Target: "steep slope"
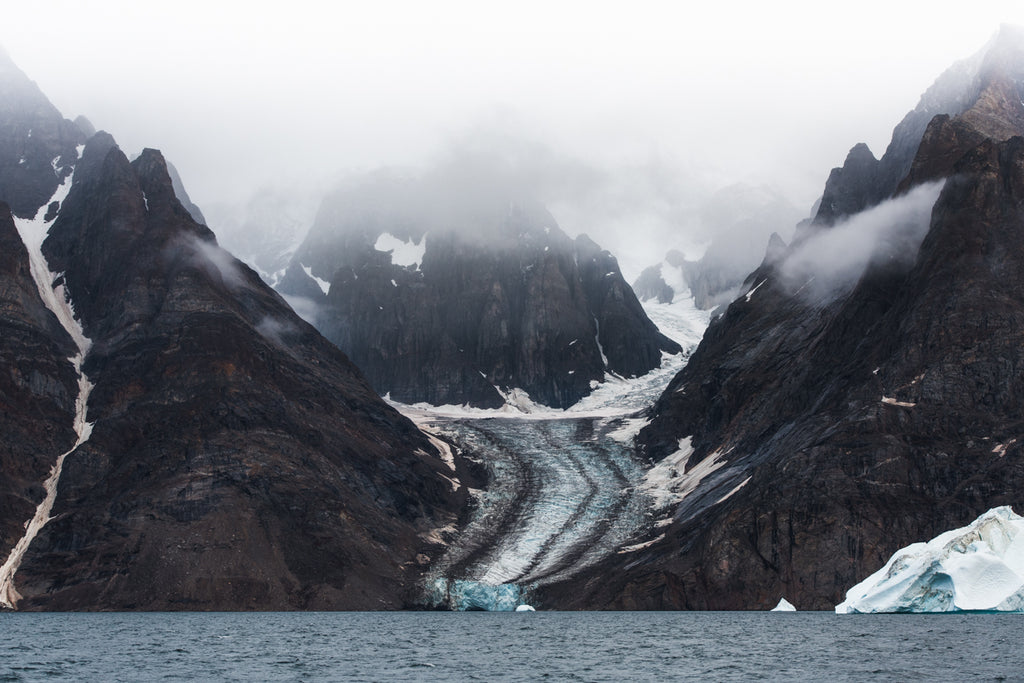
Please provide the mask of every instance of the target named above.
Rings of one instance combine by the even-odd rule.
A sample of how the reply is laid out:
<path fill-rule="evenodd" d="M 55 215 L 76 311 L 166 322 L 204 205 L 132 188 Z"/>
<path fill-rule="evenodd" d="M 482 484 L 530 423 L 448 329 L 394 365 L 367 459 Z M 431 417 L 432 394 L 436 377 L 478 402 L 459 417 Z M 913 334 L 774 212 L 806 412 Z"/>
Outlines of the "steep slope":
<path fill-rule="evenodd" d="M 300 318 L 254 272 L 230 256 L 180 202 L 161 154 L 147 149 L 131 164 L 108 134 L 98 133 L 86 143 L 80 159 L 74 149 L 47 160 L 50 172 L 28 200 L 9 182 L 0 200 L 18 199 L 28 216 L 13 233 L 10 219 L 0 215 L 0 302 L 3 420 L 8 448 L 0 457 L 0 530 L 7 552 L 39 504 L 31 542 L 12 573 L 4 599 L 22 609 L 375 609 L 403 607 L 431 556 L 444 548 L 438 529 L 454 524 L 466 500 L 451 465 L 423 433 L 379 399 L 350 360 Z M 43 241 L 41 277 L 29 278 L 27 244 Z M 42 507 L 44 479 L 64 452 L 63 467 L 55 473 L 48 509 Z M 79 324 L 82 333 L 74 344 L 53 313 Z M 67 359 L 85 350 L 82 372 Z"/>
<path fill-rule="evenodd" d="M 8 204 L 12 213 L 21 218 L 33 218 L 37 209 L 50 199 L 63 177 L 54 171 L 59 168 L 70 174 L 77 146 L 85 141 L 85 134 L 76 124 L 65 119 L 41 92 L 36 84 L 28 79 L 9 58 L 4 51 L 0 49 L 0 198 Z"/>
<path fill-rule="evenodd" d="M 547 590 L 552 604 L 652 608 L 770 608 L 782 595 L 801 609 L 826 609 L 839 602 L 845 590 L 880 567 L 900 547 L 970 521 L 992 506 L 1020 504 L 1024 481 L 1022 432 L 1024 289 L 1024 149 L 1023 128 L 987 125 L 992 120 L 1019 122 L 1024 68 L 1019 31 L 1004 30 L 976 63 L 978 71 L 962 79 L 967 89 L 950 98 L 962 106 L 960 115 L 935 117 L 914 158 L 900 165 L 908 179 L 894 181 L 882 166 L 861 178 L 870 185 L 906 192 L 854 217 L 842 218 L 850 206 L 834 202 L 787 250 L 768 260 L 747 279 L 746 290 L 712 326 L 691 360 L 658 400 L 636 442 L 657 463 L 646 485 L 664 494 L 663 516 L 640 548 L 607 562 L 575 584 Z M 890 151 L 907 148 L 907 118 L 896 130 Z M 1000 114 L 992 110 L 991 92 L 1012 92 Z M 949 177 L 943 184 L 921 184 L 921 179 Z"/>
<path fill-rule="evenodd" d="M 326 201 L 279 287 L 282 292 L 316 301 L 316 326 L 354 360 L 379 392 L 399 401 L 499 407 L 513 390 L 525 391 L 533 400 L 549 406 L 568 407 L 590 392 L 608 373 L 637 377 L 659 366 L 663 352 L 679 353 L 679 346 L 657 331 L 622 277 L 615 258 L 584 236 L 572 240 L 561 231 L 547 211 L 532 201 L 485 197 L 439 199 L 425 181 L 386 178 L 338 192 Z"/>
<path fill-rule="evenodd" d="M 6 204 L 0 203 L 0 368 L 0 429 L 4 436 L 4 447 L 0 453 L 0 558 L 6 559 L 24 532 L 24 524 L 43 497 L 42 484 L 53 464 L 54 455 L 66 451 L 76 439 L 71 425 L 74 412 L 75 374 L 67 360 L 77 349 L 43 302 L 29 269 L 28 254 Z"/>

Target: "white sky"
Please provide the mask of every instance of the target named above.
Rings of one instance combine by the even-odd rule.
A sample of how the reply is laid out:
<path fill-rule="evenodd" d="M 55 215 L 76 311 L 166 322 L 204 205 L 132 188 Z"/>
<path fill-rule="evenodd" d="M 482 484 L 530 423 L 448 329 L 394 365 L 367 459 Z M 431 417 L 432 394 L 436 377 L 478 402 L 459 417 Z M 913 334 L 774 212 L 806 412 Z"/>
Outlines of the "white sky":
<path fill-rule="evenodd" d="M 156 146 L 177 166 L 198 205 L 245 198 L 263 183 L 328 176 L 347 169 L 422 162 L 453 137 L 472 127 L 507 125 L 566 154 L 610 164 L 635 164 L 654 157 L 683 168 L 714 169 L 723 183 L 733 180 L 774 181 L 802 208 L 817 198 L 830 168 L 841 163 L 852 144 L 863 140 L 880 156 L 895 125 L 945 67 L 979 49 L 1003 22 L 1024 24 L 1024 2 L 978 0 L 949 9 L 944 2 L 700 2 L 565 2 L 522 0 L 515 2 L 396 1 L 251 3 L 183 0 L 168 3 L 51 0 L 11 3 L 3 10 L 0 43 L 68 118 L 84 113 L 98 128 L 110 131 L 128 153 Z"/>

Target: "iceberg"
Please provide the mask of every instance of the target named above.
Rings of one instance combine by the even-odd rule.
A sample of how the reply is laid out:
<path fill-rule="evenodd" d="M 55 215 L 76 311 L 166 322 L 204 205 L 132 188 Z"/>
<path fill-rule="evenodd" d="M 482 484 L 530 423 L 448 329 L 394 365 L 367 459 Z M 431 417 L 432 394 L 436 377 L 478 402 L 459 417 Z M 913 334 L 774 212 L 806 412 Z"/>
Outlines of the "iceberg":
<path fill-rule="evenodd" d="M 536 611 L 534 607 L 526 604 L 520 604 L 515 609 L 516 612 L 532 612 Z"/>
<path fill-rule="evenodd" d="M 921 613 L 950 612 L 1024 612 L 1024 518 L 1014 513 L 1008 505 L 989 510 L 968 526 L 943 533 L 927 543 L 915 543 L 895 553 L 883 568 L 849 590 L 845 601 L 834 608 L 839 614 L 904 612 Z"/>
<path fill-rule="evenodd" d="M 770 611 L 775 612 L 793 612 L 797 611 L 794 605 L 792 604 L 783 597 L 776 606 Z"/>

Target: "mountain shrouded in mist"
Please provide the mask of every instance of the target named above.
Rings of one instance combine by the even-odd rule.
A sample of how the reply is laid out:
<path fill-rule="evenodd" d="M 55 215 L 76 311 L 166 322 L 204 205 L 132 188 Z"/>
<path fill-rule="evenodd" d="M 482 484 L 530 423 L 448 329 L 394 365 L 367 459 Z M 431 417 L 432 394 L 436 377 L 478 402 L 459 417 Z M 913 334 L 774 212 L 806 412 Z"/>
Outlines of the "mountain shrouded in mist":
<path fill-rule="evenodd" d="M 301 318 L 251 270 L 219 247 L 212 233 L 179 200 L 168 165 L 157 151 L 147 150 L 131 163 L 106 132 L 91 135 L 61 117 L 13 63 L 0 63 L 0 201 L 0 240 L 5 244 L 0 271 L 0 354 L 6 362 L 0 389 L 5 437 L 0 494 L 0 602 L 21 609 L 379 609 L 406 605 L 423 566 L 444 544 L 434 530 L 454 523 L 465 501 L 465 491 L 455 480 L 454 467 L 414 425 L 380 400 L 351 362 Z"/>
<path fill-rule="evenodd" d="M 878 569 L 900 547 L 962 525 L 995 505 L 1023 503 L 1024 453 L 1020 439 L 1024 391 L 1024 233 L 1024 34 L 1006 27 L 980 54 L 945 73 L 896 129 L 886 154 L 878 161 L 861 145 L 831 174 L 816 221 L 801 228 L 790 247 L 778 251 L 745 280 L 744 291 L 710 327 L 697 351 L 654 406 L 635 444 L 654 461 L 670 503 L 648 541 L 601 564 L 569 585 L 548 587 L 544 596 L 557 606 L 718 609 L 771 607 L 782 595 L 801 609 L 828 609 L 842 600 L 845 590 Z"/>
<path fill-rule="evenodd" d="M 316 326 L 353 359 L 380 393 L 405 403 L 460 404 L 494 408 L 516 400 L 517 389 L 543 405 L 565 408 L 589 393 L 609 373 L 634 378 L 660 366 L 663 352 L 678 353 L 681 347 L 657 331 L 622 276 L 615 258 L 584 235 L 571 240 L 539 203 L 483 176 L 454 186 L 449 177 L 414 177 L 380 174 L 336 192 L 324 202 L 315 223 L 278 288 L 286 294 L 314 300 Z"/>

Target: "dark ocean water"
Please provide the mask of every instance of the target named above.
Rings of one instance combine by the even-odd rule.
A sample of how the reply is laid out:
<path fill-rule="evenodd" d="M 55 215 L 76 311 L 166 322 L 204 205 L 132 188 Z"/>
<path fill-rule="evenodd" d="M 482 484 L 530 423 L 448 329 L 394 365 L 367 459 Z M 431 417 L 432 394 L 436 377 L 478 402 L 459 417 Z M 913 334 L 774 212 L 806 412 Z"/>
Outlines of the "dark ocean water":
<path fill-rule="evenodd" d="M 536 613 L 290 613 L 0 614 L 0 681 L 72 680 L 129 681 L 184 680 L 303 681 L 536 680 L 602 681 L 669 680 L 1024 680 L 1024 615 L 889 615 L 839 616 L 827 613 Z"/>

